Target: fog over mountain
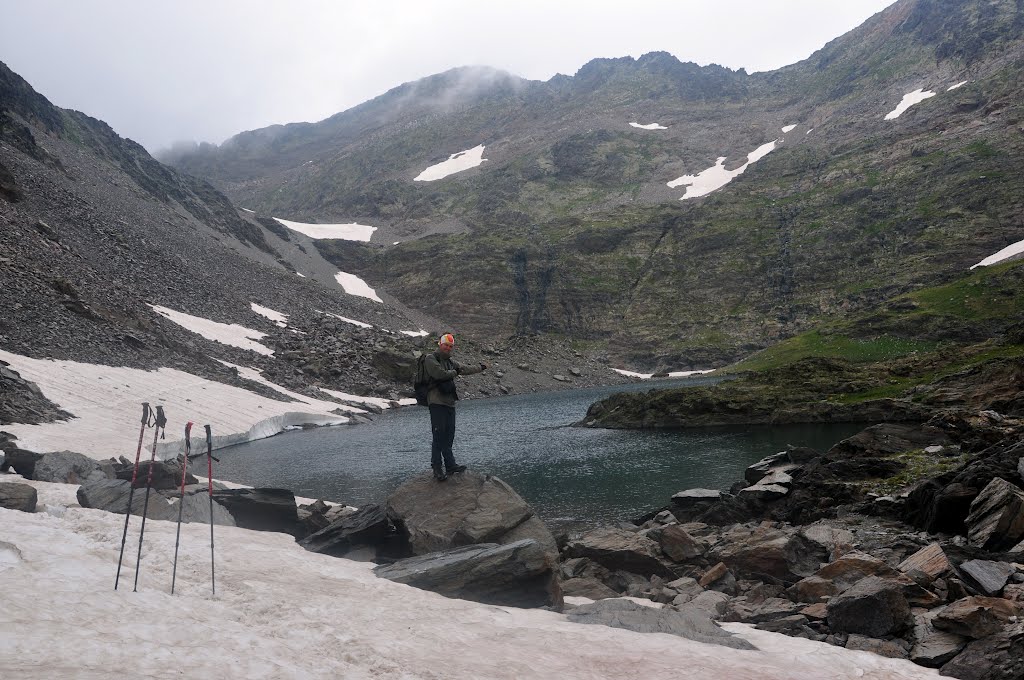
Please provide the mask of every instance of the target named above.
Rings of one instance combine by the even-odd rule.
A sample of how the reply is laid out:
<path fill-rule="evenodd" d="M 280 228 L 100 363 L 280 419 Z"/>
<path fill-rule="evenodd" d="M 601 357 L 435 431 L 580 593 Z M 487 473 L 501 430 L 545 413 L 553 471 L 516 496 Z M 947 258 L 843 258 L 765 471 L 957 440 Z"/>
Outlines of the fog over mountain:
<path fill-rule="evenodd" d="M 233 0 L 211 4 L 192 0 L 160 6 L 118 0 L 78 3 L 45 0 L 29 3 L 4 0 L 0 28 L 0 58 L 57 105 L 87 112 L 108 122 L 119 133 L 156 152 L 180 141 L 220 142 L 239 131 L 280 123 L 320 120 L 372 98 L 395 86 L 456 67 L 476 64 L 494 67 L 530 80 L 546 80 L 558 73 L 571 75 L 590 59 L 668 51 L 682 60 L 752 71 L 772 69 L 795 62 L 890 4 L 892 0 L 858 0 L 840 3 L 793 0 L 770 2 L 751 0 L 654 2 L 635 7 L 604 1 L 580 5 L 525 2 L 498 4 L 451 0 L 433 3 L 398 2 L 381 5 L 316 1 L 294 6 Z"/>

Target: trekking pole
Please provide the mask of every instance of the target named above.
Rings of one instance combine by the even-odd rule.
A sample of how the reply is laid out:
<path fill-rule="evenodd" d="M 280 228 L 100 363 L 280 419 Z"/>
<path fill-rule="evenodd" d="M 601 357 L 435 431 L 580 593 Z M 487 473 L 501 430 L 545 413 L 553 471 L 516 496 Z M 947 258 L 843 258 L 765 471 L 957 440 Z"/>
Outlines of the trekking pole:
<path fill-rule="evenodd" d="M 157 438 L 161 431 L 165 431 L 167 420 L 162 406 L 156 406 L 155 427 L 151 457 L 148 473 L 146 491 L 143 510 L 135 577 L 133 592 L 137 592 L 137 585 L 141 560 L 142 545 L 148 509 L 148 502 L 152 481 L 157 444 Z"/>
<path fill-rule="evenodd" d="M 214 459 L 212 455 L 212 436 L 211 425 L 205 425 L 207 449 L 208 467 L 208 485 L 210 509 L 211 558 L 211 580 L 212 594 L 215 595 L 215 576 L 214 553 L 214 528 L 212 486 L 212 463 Z"/>
<path fill-rule="evenodd" d="M 151 412 L 150 407 L 148 402 L 142 403 L 143 411 L 137 449 L 131 482 L 123 534 L 114 590 L 118 589 L 119 576 L 122 564 L 124 551 L 133 495 L 139 464 L 143 441 L 145 428 L 150 425 Z"/>
<path fill-rule="evenodd" d="M 182 474 L 179 501 L 179 510 L 173 566 L 172 573 L 172 581 L 171 594 L 174 594 L 176 575 L 176 569 L 180 537 L 180 528 L 182 520 L 185 483 L 191 451 L 191 444 L 190 435 L 193 422 L 189 421 L 186 425 L 185 430 L 185 454 L 182 463 Z"/>

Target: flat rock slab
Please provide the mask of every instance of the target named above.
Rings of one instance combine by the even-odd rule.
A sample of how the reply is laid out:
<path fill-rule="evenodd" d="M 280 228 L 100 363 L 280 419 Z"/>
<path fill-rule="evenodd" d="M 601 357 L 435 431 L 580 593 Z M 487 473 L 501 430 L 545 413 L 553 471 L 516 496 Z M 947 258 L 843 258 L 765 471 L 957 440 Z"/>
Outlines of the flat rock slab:
<path fill-rule="evenodd" d="M 392 534 L 392 526 L 383 507 L 375 504 L 367 504 L 354 513 L 334 521 L 324 528 L 299 541 L 300 545 L 308 551 L 340 557 L 345 555 L 357 547 L 367 545 L 377 545 L 386 540 Z"/>
<path fill-rule="evenodd" d="M 101 470 L 98 462 L 82 454 L 70 451 L 46 452 L 35 464 L 32 478 L 36 480 L 57 483 L 80 484 L 94 476 L 99 479 L 104 479 L 108 477 Z"/>
<path fill-rule="evenodd" d="M 675 576 L 661 558 L 662 550 L 658 543 L 640 534 L 612 527 L 603 527 L 588 532 L 567 544 L 563 552 L 566 557 L 585 557 L 611 570 L 622 570 L 647 576 L 656 574 L 665 577 Z"/>
<path fill-rule="evenodd" d="M 749 642 L 722 629 L 707 616 L 696 610 L 682 612 L 670 609 L 647 607 L 625 599 L 608 599 L 577 607 L 566 614 L 569 620 L 576 623 L 604 625 L 644 633 L 665 633 L 704 643 L 719 645 L 735 649 L 752 650 L 758 649 Z"/>
<path fill-rule="evenodd" d="M 1005 562 L 998 562 L 983 560 L 971 560 L 960 564 L 960 570 L 966 581 L 984 594 L 990 596 L 996 596 L 1003 590 L 1010 578 L 1017 572 L 1017 568 L 1012 564 Z"/>
<path fill-rule="evenodd" d="M 230 513 L 239 527 L 249 529 L 294 534 L 298 529 L 298 514 L 294 495 L 290 490 L 271 488 L 214 490 L 213 496 L 214 500 L 224 506 Z"/>
<path fill-rule="evenodd" d="M 969 543 L 973 546 L 993 551 L 1006 550 L 1017 544 L 1024 535 L 1024 492 L 1005 480 L 997 477 L 992 480 L 971 503 L 969 515 L 966 520 Z"/>
<path fill-rule="evenodd" d="M 131 514 L 141 516 L 147 505 L 145 489 L 136 489 L 133 494 L 130 481 L 115 479 L 97 479 L 91 478 L 80 486 L 77 492 L 77 500 L 82 507 L 98 509 L 123 515 L 128 510 L 129 496 L 131 499 Z M 145 515 L 150 519 L 177 520 L 177 509 L 172 507 L 163 496 L 151 490 Z"/>
<path fill-rule="evenodd" d="M 937 542 L 933 542 L 908 557 L 898 566 L 899 570 L 913 578 L 920 576 L 930 582 L 953 571 L 953 567 L 941 546 Z"/>
<path fill-rule="evenodd" d="M 555 571 L 543 547 L 532 538 L 506 544 L 479 544 L 410 558 L 373 569 L 377 576 L 450 597 L 490 604 L 529 608 L 547 606 L 562 608 L 562 598 Z"/>

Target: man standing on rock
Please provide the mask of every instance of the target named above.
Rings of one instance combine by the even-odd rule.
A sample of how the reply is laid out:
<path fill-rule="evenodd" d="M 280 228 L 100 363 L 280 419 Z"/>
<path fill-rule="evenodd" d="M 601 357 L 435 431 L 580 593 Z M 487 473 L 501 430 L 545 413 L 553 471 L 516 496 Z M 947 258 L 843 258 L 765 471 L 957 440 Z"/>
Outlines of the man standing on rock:
<path fill-rule="evenodd" d="M 435 478 L 439 481 L 445 481 L 449 475 L 465 471 L 466 466 L 456 464 L 452 449 L 455 433 L 455 403 L 458 399 L 454 379 L 460 375 L 470 375 L 482 372 L 489 367 L 484 362 L 474 366 L 463 365 L 450 358 L 456 344 L 452 334 L 446 333 L 439 338 L 437 350 L 425 356 L 423 364 L 424 373 L 431 383 L 428 393 L 427 401 L 430 414 L 432 434 L 431 463 Z"/>

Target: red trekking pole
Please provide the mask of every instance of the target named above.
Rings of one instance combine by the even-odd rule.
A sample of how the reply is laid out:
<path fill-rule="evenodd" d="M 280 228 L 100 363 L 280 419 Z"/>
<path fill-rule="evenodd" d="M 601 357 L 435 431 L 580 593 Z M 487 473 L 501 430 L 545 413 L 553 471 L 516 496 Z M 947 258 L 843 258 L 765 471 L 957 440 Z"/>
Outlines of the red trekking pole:
<path fill-rule="evenodd" d="M 211 425 L 205 425 L 207 449 L 208 467 L 208 486 L 210 509 L 211 558 L 211 580 L 212 594 L 215 595 L 215 577 L 214 554 L 214 529 L 213 506 L 212 467 L 212 463 L 214 459 L 212 455 L 212 436 Z"/>
<path fill-rule="evenodd" d="M 137 592 L 137 585 L 141 560 L 142 546 L 148 508 L 148 502 L 152 481 L 158 434 L 165 430 L 167 420 L 162 406 L 156 406 L 155 427 L 151 457 L 148 473 L 144 506 L 143 510 L 135 577 L 133 592 Z"/>
<path fill-rule="evenodd" d="M 128 526 L 131 511 L 131 507 L 140 458 L 144 435 L 145 427 L 152 425 L 150 407 L 148 402 L 142 403 L 143 411 L 137 449 L 131 482 L 121 547 L 114 589 L 118 589 L 119 576 L 122 564 Z"/>
<path fill-rule="evenodd" d="M 176 575 L 176 569 L 180 537 L 180 528 L 182 519 L 184 492 L 187 473 L 191 450 L 191 442 L 190 435 L 193 424 L 191 421 L 186 424 L 185 431 L 185 454 L 182 463 L 183 468 L 181 481 L 179 501 L 179 510 L 173 566 L 172 573 L 172 583 L 171 594 L 174 594 Z"/>

